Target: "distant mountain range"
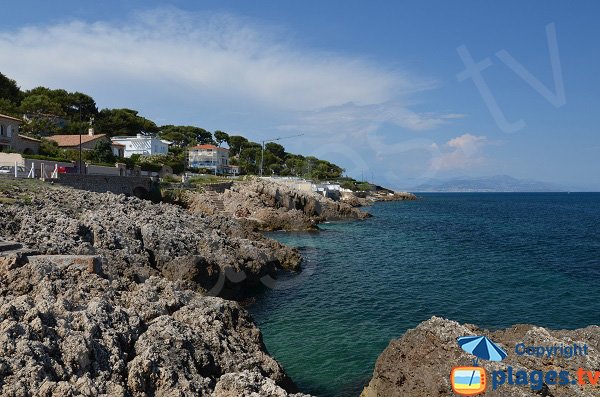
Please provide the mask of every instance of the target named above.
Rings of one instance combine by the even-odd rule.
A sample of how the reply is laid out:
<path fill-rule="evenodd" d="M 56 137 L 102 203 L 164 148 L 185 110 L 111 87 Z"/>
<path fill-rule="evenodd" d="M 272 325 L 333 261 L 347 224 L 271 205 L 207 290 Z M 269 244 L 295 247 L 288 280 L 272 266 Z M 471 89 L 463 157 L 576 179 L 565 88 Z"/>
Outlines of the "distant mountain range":
<path fill-rule="evenodd" d="M 474 178 L 464 177 L 455 178 L 442 180 L 443 179 L 433 179 L 426 183 L 414 187 L 410 191 L 419 192 L 563 192 L 569 190 L 563 186 L 539 181 L 514 178 L 506 175 L 499 175 L 495 176 Z"/>

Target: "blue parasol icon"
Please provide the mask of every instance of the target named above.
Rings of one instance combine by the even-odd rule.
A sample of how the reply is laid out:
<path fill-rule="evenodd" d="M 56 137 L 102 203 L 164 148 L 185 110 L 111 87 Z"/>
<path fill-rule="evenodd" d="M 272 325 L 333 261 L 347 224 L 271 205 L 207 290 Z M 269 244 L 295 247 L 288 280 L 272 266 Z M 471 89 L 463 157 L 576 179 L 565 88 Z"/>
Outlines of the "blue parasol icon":
<path fill-rule="evenodd" d="M 473 362 L 474 367 L 478 365 L 478 360 L 483 359 L 493 361 L 502 361 L 507 355 L 507 353 L 485 336 L 467 336 L 458 338 L 458 343 L 461 348 L 468 353 L 472 354 L 477 357 Z M 475 374 L 474 370 L 469 381 L 469 386 L 471 385 Z"/>
<path fill-rule="evenodd" d="M 466 336 L 458 338 L 458 343 L 461 348 L 468 353 L 472 354 L 478 358 L 474 361 L 474 365 L 477 365 L 478 359 L 481 359 L 493 361 L 502 361 L 508 354 L 486 336 Z"/>

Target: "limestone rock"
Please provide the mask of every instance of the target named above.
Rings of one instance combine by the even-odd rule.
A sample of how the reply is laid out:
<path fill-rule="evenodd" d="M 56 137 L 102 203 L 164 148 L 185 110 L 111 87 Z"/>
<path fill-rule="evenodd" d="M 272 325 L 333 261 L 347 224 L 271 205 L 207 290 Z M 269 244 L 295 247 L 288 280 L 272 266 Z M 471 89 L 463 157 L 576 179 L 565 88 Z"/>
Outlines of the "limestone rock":
<path fill-rule="evenodd" d="M 287 396 L 293 385 L 277 362 L 266 353 L 260 333 L 247 313 L 237 303 L 214 297 L 206 297 L 182 287 L 183 281 L 174 282 L 158 277 L 150 277 L 142 284 L 123 278 L 110 280 L 81 266 L 63 266 L 52 262 L 52 257 L 38 257 L 34 263 L 28 263 L 0 276 L 0 347 L 3 352 L 0 362 L 0 396 L 142 396 L 153 395 L 186 396 L 211 395 L 225 374 L 252 373 L 252 384 L 264 385 L 258 390 L 273 391 L 273 395 Z"/>
<path fill-rule="evenodd" d="M 283 230 L 313 230 L 317 228 L 317 224 L 327 220 L 358 219 L 370 218 L 370 214 L 360 210 L 345 202 L 337 202 L 310 191 L 302 191 L 294 189 L 286 184 L 272 180 L 264 181 L 257 178 L 247 181 L 235 183 L 219 197 L 227 214 L 232 214 L 239 219 L 246 221 L 254 227 L 262 231 Z M 218 210 L 210 203 L 214 201 L 214 192 L 190 194 L 188 201 L 192 211 L 209 214 L 215 214 Z"/>
<path fill-rule="evenodd" d="M 480 361 L 480 365 L 486 369 L 489 378 L 492 371 L 506 371 L 508 366 L 512 366 L 515 370 L 569 371 L 574 377 L 579 367 L 592 371 L 600 369 L 600 327 L 596 326 L 570 331 L 554 331 L 530 325 L 518 325 L 505 329 L 492 332 L 468 324 L 462 325 L 453 321 L 435 317 L 406 332 L 400 339 L 393 340 L 377 360 L 372 380 L 360 396 L 365 397 L 453 396 L 450 381 L 450 373 L 454 366 L 471 365 L 473 356 L 469 355 L 457 346 L 457 337 L 472 335 L 485 335 L 502 347 L 509 354 L 502 362 Z M 543 396 L 564 397 L 573 396 L 590 397 L 600 395 L 598 386 L 560 385 L 544 385 L 541 390 L 532 390 L 529 385 L 503 385 L 494 390 L 489 384 L 485 396 L 522 397 Z M 531 345 L 551 346 L 558 345 L 587 344 L 590 350 L 590 354 L 571 358 L 559 357 L 540 358 L 528 356 L 520 356 L 515 353 L 515 346 L 522 342 Z"/>
<path fill-rule="evenodd" d="M 279 386 L 271 379 L 263 377 L 258 372 L 244 371 L 243 372 L 229 373 L 222 376 L 216 386 L 212 397 L 310 397 L 305 394 L 290 394 Z"/>
<path fill-rule="evenodd" d="M 110 277 L 126 277 L 141 283 L 150 276 L 162 276 L 172 280 L 186 280 L 189 286 L 201 290 L 222 293 L 222 289 L 214 290 L 225 273 L 239 274 L 239 284 L 228 279 L 224 285 L 226 289 L 243 289 L 246 285 L 258 283 L 265 275 L 275 276 L 277 269 L 299 270 L 301 258 L 297 251 L 249 230 L 234 220 L 224 217 L 190 213 L 180 206 L 162 203 L 156 204 L 135 198 L 107 193 L 95 193 L 63 188 L 41 189 L 36 192 L 31 205 L 3 206 L 0 223 L 0 235 L 14 238 L 43 254 L 66 255 L 99 255 L 105 258 L 104 270 Z M 6 266 L 18 266 L 7 261 Z"/>

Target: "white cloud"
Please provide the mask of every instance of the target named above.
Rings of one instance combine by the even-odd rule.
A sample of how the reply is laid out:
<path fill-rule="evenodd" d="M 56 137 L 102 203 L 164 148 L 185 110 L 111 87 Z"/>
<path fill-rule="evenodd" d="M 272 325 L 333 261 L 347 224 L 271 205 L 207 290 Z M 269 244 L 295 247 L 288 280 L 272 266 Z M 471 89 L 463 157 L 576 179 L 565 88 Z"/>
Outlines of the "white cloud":
<path fill-rule="evenodd" d="M 286 130 L 321 131 L 334 131 L 339 135 L 363 136 L 376 131 L 384 124 L 389 124 L 410 130 L 417 131 L 430 130 L 448 122 L 449 120 L 464 117 L 457 114 L 439 115 L 428 113 L 420 113 L 410 110 L 408 106 L 399 101 L 390 101 L 382 103 L 365 105 L 358 105 L 354 103 L 350 103 L 339 106 L 325 108 L 321 110 L 302 114 L 297 124 L 283 125 L 279 127 Z"/>
<path fill-rule="evenodd" d="M 414 94 L 435 88 L 437 82 L 379 64 L 363 56 L 314 50 L 295 43 L 291 34 L 282 29 L 230 15 L 195 14 L 169 8 L 138 14 L 118 22 L 99 21 L 95 22 L 72 21 L 43 26 L 32 26 L 10 31 L 0 31 L 1 71 L 19 82 L 25 89 L 40 85 L 82 91 L 95 97 L 101 107 L 131 107 L 160 123 L 193 123 L 209 129 L 223 129 L 258 139 L 288 133 L 305 132 L 305 138 L 284 142 L 292 149 L 307 154 L 308 148 L 328 147 L 332 151 L 343 142 L 348 153 L 357 153 L 374 168 L 394 169 L 400 153 L 421 148 L 427 140 L 389 144 L 390 134 L 378 136 L 381 129 L 390 125 L 398 131 L 421 131 L 433 129 L 463 116 L 459 114 L 442 114 L 415 111 Z M 440 166 L 461 163 L 450 153 L 437 160 Z M 350 159 L 344 166 L 351 169 L 354 157 L 341 153 Z M 462 153 L 469 148 L 453 148 L 449 142 L 449 148 Z M 427 152 L 437 156 L 436 151 L 425 148 Z M 425 169 L 429 165 L 425 159 L 421 164 Z"/>
<path fill-rule="evenodd" d="M 436 171 L 444 171 L 462 169 L 466 169 L 481 164 L 486 160 L 481 149 L 489 142 L 485 136 L 475 136 L 467 133 L 449 140 L 446 144 L 440 147 L 436 144 L 432 144 L 435 149 L 440 153 L 431 160 L 430 168 Z"/>
<path fill-rule="evenodd" d="M 27 87 L 45 84 L 70 86 L 94 82 L 96 86 L 124 81 L 152 84 L 158 94 L 174 83 L 202 96 L 217 95 L 222 97 L 243 98 L 272 107 L 301 111 L 311 111 L 353 102 L 360 106 L 382 103 L 399 94 L 414 92 L 420 85 L 401 73 L 384 68 L 360 58 L 297 48 L 273 32 L 243 20 L 228 15 L 210 16 L 188 13 L 171 9 L 163 9 L 145 13 L 123 23 L 107 22 L 86 23 L 78 21 L 42 27 L 30 27 L 0 34 L 0 53 L 10 55 L 3 57 L 3 71 Z"/>

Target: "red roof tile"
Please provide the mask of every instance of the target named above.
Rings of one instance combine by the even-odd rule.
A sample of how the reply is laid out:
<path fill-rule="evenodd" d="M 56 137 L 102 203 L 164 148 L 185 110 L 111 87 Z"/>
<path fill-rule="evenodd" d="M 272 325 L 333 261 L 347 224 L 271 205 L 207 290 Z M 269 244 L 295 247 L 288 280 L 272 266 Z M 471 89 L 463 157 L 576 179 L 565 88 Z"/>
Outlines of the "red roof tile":
<path fill-rule="evenodd" d="M 208 144 L 204 144 L 202 145 L 198 145 L 191 148 L 192 149 L 205 149 L 222 150 L 228 150 L 230 149 L 218 147 L 214 145 Z"/>
<path fill-rule="evenodd" d="M 74 147 L 79 146 L 80 142 L 80 135 L 54 135 L 47 138 L 57 143 L 59 147 Z M 97 135 L 81 135 L 81 143 L 84 144 L 107 136 L 104 134 L 99 134 Z"/>

